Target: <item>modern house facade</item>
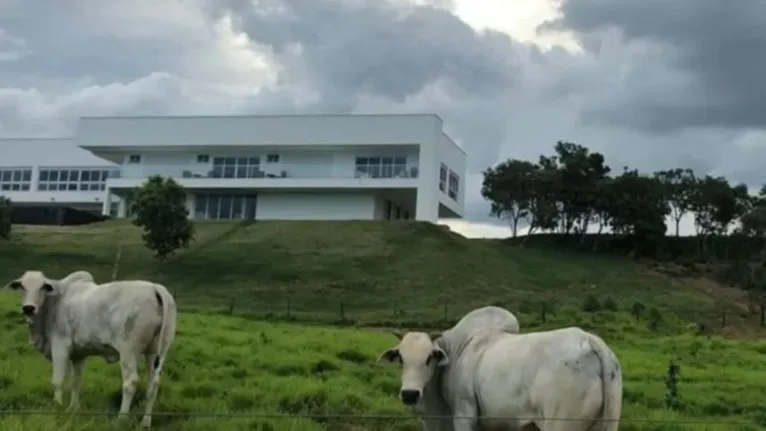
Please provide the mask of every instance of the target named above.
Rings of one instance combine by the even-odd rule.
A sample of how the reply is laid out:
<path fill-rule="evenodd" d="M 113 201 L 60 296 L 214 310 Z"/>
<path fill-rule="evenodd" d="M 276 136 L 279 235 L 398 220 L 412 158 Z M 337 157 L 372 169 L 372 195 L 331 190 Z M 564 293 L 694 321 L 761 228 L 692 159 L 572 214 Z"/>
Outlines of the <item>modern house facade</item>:
<path fill-rule="evenodd" d="M 172 177 L 187 190 L 187 206 L 193 219 L 330 220 L 414 219 L 435 222 L 439 219 L 463 218 L 466 153 L 443 132 L 442 121 L 437 115 L 415 114 L 411 115 L 331 115 L 190 117 L 81 117 L 72 142 L 60 142 L 60 149 L 67 148 L 71 155 L 88 153 L 94 163 L 40 163 L 30 159 L 0 168 L 0 194 L 8 195 L 13 201 L 43 204 L 56 202 L 101 209 L 101 213 L 121 217 L 129 216 L 128 192 L 155 174 Z M 6 171 L 10 174 L 7 187 L 3 179 Z M 0 155 L 7 151 L 0 145 Z"/>

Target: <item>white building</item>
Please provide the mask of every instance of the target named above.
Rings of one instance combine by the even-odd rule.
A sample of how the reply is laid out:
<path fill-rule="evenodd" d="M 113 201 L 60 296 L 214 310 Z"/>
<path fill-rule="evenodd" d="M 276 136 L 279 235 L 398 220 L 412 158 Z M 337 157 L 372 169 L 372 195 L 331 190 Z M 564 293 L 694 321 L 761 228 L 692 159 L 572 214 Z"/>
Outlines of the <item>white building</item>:
<path fill-rule="evenodd" d="M 0 140 L 0 192 L 20 205 L 64 205 L 124 217 L 128 215 L 127 192 L 155 174 L 174 177 L 188 192 L 187 206 L 193 219 L 416 219 L 434 222 L 438 219 L 462 218 L 464 207 L 464 182 L 467 155 L 442 131 L 442 121 L 437 115 L 338 115 L 191 117 L 88 117 L 80 119 L 74 139 Z"/>

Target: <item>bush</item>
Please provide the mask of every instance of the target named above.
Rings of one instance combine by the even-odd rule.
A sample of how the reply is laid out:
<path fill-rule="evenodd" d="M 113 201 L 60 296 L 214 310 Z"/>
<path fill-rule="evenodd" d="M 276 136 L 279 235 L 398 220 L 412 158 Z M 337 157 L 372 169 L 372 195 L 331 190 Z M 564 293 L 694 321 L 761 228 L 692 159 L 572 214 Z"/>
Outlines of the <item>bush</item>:
<path fill-rule="evenodd" d="M 12 208 L 10 199 L 4 196 L 0 196 L 0 238 L 8 240 L 10 238 L 11 230 L 12 230 L 11 217 Z"/>
<path fill-rule="evenodd" d="M 594 295 L 590 294 L 586 297 L 582 308 L 584 312 L 593 313 L 601 310 L 602 306 L 598 299 Z"/>
<path fill-rule="evenodd" d="M 643 315 L 646 309 L 646 306 L 642 303 L 639 301 L 637 301 L 632 304 L 630 311 L 633 316 L 636 320 L 638 322 Z"/>
<path fill-rule="evenodd" d="M 659 309 L 654 307 L 650 310 L 649 317 L 648 326 L 650 330 L 655 331 L 659 331 L 660 326 L 663 320 L 663 316 Z"/>
<path fill-rule="evenodd" d="M 613 298 L 609 297 L 607 297 L 602 304 L 604 309 L 610 311 L 618 311 L 619 309 L 619 305 Z"/>
<path fill-rule="evenodd" d="M 193 238 L 194 232 L 193 224 L 188 218 L 189 213 L 186 207 L 186 194 L 183 188 L 171 178 L 166 178 L 158 175 L 150 177 L 140 188 L 134 190 L 131 195 L 132 207 L 135 217 L 133 224 L 143 229 L 142 238 L 146 247 L 153 251 L 156 257 L 161 258 L 171 254 L 181 247 L 186 248 Z"/>

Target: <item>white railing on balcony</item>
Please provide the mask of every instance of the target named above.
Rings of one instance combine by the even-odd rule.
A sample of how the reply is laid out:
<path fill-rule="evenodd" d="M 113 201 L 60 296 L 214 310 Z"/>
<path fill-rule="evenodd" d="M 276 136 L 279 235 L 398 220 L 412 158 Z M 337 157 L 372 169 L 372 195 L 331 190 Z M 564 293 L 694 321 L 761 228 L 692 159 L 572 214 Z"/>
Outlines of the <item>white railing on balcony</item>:
<path fill-rule="evenodd" d="M 273 165 L 264 164 L 256 165 L 157 165 L 153 164 L 137 165 L 123 165 L 115 175 L 110 174 L 109 178 L 131 178 L 140 179 L 155 175 L 169 176 L 174 178 L 225 179 L 289 178 L 298 179 L 357 178 L 378 178 L 382 179 L 399 178 L 418 178 L 418 166 L 396 164 L 377 166 L 373 168 L 368 166 L 358 167 L 351 165 L 325 164 L 290 164 L 280 163 Z"/>

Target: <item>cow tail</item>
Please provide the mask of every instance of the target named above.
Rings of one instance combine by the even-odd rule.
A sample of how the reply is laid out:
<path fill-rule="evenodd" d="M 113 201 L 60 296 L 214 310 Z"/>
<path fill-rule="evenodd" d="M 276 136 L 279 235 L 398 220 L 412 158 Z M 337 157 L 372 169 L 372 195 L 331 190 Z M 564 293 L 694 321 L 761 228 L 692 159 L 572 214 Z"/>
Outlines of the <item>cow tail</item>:
<path fill-rule="evenodd" d="M 163 285 L 158 284 L 154 284 L 156 295 L 162 306 L 162 321 L 157 343 L 157 355 L 154 361 L 154 377 L 158 378 L 161 373 L 162 367 L 164 363 L 175 336 L 177 311 L 176 303 L 173 297 Z"/>
<path fill-rule="evenodd" d="M 589 342 L 594 352 L 600 360 L 602 372 L 602 388 L 603 406 L 601 418 L 598 424 L 591 429 L 594 431 L 617 431 L 619 426 L 619 421 L 621 413 L 623 391 L 621 369 L 618 359 L 613 352 L 600 337 L 590 334 Z"/>

